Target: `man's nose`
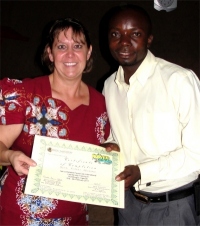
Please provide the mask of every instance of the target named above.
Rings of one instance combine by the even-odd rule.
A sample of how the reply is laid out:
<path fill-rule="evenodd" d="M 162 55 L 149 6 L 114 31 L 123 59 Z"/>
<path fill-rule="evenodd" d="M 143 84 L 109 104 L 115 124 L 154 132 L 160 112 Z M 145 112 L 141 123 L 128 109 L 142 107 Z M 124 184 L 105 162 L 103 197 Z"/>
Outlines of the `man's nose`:
<path fill-rule="evenodd" d="M 121 35 L 120 42 L 122 45 L 131 45 L 131 40 L 129 36 L 127 35 Z"/>

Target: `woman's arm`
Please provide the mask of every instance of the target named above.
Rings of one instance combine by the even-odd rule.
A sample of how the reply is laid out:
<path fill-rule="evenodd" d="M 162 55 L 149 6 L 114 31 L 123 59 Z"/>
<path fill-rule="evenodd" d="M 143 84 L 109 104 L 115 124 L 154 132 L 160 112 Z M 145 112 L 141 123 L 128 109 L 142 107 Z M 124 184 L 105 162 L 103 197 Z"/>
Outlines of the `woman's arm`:
<path fill-rule="evenodd" d="M 0 140 L 0 165 L 6 166 L 8 165 L 12 165 L 16 172 L 20 176 L 24 174 L 26 175 L 28 174 L 28 170 L 30 166 L 35 166 L 36 164 L 34 161 L 19 150 L 13 150 L 9 149 L 17 138 L 21 132 L 23 127 L 23 124 L 15 124 L 11 125 L 0 125 L 0 135 L 1 133 Z"/>

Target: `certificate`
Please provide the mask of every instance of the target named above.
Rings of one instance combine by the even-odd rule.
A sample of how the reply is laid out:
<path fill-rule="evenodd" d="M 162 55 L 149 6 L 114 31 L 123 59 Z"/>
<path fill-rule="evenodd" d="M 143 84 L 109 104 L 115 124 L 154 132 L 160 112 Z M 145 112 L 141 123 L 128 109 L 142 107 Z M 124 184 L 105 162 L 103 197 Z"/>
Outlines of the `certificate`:
<path fill-rule="evenodd" d="M 116 151 L 106 152 L 104 148 L 99 146 L 86 143 L 60 139 L 47 137 L 36 135 L 35 137 L 32 154 L 32 159 L 37 162 L 37 167 L 30 167 L 25 188 L 25 194 L 27 194 L 76 202 L 121 208 L 124 208 L 124 181 L 118 182 L 115 180 L 115 176 L 121 172 L 124 168 L 121 153 Z"/>

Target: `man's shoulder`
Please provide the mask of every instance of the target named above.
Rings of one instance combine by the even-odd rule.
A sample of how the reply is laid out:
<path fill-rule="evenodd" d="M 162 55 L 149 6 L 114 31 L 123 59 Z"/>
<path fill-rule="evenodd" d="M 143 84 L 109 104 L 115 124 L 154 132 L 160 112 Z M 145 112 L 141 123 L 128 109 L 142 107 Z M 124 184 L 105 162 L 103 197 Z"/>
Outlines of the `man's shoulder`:
<path fill-rule="evenodd" d="M 114 79 L 115 81 L 117 71 L 113 72 L 105 81 L 105 83 L 109 84 L 110 83 L 114 82 Z"/>
<path fill-rule="evenodd" d="M 162 75 L 167 75 L 167 76 L 171 75 L 175 73 L 179 74 L 180 76 L 184 74 L 190 74 L 193 72 L 190 69 L 186 68 L 185 67 L 180 65 L 175 62 L 170 61 L 170 60 L 155 56 L 154 54 L 149 51 L 148 54 L 148 63 L 152 65 L 153 65 L 153 71 L 159 72 L 159 69 L 162 73 Z"/>
<path fill-rule="evenodd" d="M 159 70 L 163 78 L 166 78 L 167 80 L 171 78 L 182 79 L 188 77 L 192 77 L 196 74 L 191 70 L 192 69 L 186 68 L 173 62 L 171 62 L 161 58 L 156 58 L 156 63 L 157 61 L 156 68 L 157 73 L 159 73 Z"/>

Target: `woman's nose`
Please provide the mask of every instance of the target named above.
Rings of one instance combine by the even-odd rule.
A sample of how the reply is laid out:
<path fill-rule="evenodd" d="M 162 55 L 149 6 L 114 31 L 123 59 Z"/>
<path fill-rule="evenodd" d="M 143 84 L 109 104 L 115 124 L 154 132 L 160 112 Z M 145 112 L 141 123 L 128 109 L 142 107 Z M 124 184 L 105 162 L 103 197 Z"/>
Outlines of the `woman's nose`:
<path fill-rule="evenodd" d="M 68 57 L 72 57 L 74 54 L 74 49 L 72 48 L 68 48 L 66 52 L 66 54 Z"/>

